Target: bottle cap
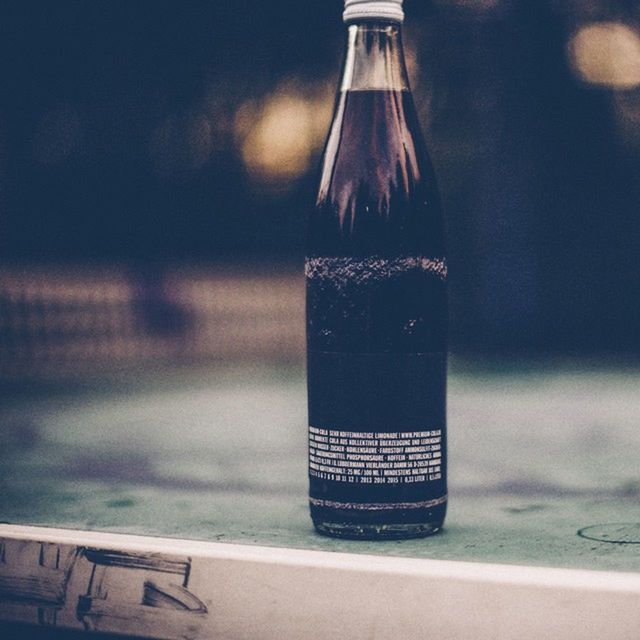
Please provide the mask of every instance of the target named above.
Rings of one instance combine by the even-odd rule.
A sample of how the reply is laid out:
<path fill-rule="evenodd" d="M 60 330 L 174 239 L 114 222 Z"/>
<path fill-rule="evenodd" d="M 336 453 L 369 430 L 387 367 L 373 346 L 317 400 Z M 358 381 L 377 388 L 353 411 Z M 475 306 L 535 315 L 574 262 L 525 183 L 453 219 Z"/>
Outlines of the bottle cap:
<path fill-rule="evenodd" d="M 362 19 L 381 19 L 402 22 L 404 18 L 404 14 L 402 6 L 404 0 L 345 0 L 345 8 L 343 14 L 343 20 L 346 22 Z"/>

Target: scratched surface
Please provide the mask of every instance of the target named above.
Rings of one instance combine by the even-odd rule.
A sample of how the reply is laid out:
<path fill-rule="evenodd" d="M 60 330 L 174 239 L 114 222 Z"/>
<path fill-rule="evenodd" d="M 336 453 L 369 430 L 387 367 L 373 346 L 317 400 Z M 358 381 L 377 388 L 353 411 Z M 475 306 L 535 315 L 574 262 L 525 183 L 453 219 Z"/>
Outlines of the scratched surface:
<path fill-rule="evenodd" d="M 640 571 L 640 506 L 640 371 L 564 368 L 539 368 L 481 371 L 453 365 L 449 388 L 450 508 L 444 533 L 429 539 L 397 542 L 352 542 L 322 538 L 312 531 L 306 505 L 306 394 L 301 367 L 250 367 L 148 372 L 71 385 L 4 386 L 0 410 L 0 518 L 3 522 L 290 547 L 530 565 Z M 149 599 L 171 597 L 149 588 Z M 577 535 L 583 529 L 597 538 Z"/>

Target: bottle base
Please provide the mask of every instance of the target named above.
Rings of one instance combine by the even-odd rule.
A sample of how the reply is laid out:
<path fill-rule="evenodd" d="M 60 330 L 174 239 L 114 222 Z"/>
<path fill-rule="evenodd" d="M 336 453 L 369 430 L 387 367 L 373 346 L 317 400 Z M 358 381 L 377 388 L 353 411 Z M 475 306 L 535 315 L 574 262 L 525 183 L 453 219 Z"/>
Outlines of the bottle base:
<path fill-rule="evenodd" d="M 411 509 L 361 510 L 326 507 L 320 507 L 310 504 L 311 517 L 315 528 L 321 535 L 358 540 L 379 540 L 419 538 L 434 535 L 442 529 L 446 514 L 447 505 L 445 497 L 440 503 L 428 508 Z"/>
<path fill-rule="evenodd" d="M 387 523 L 381 524 L 363 523 L 327 522 L 314 520 L 313 524 L 317 532 L 326 536 L 358 540 L 394 540 L 427 537 L 435 534 L 442 530 L 442 525 L 427 523 Z"/>

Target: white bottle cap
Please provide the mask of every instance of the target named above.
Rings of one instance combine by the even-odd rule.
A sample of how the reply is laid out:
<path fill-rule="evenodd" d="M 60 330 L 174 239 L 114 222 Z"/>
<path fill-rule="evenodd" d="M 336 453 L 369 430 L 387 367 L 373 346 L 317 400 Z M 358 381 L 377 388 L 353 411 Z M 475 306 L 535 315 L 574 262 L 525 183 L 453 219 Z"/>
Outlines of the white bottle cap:
<path fill-rule="evenodd" d="M 404 14 L 402 6 L 404 0 L 345 0 L 345 8 L 343 14 L 343 20 L 346 22 L 362 19 L 377 19 L 390 20 L 398 22 L 402 22 L 404 18 Z"/>

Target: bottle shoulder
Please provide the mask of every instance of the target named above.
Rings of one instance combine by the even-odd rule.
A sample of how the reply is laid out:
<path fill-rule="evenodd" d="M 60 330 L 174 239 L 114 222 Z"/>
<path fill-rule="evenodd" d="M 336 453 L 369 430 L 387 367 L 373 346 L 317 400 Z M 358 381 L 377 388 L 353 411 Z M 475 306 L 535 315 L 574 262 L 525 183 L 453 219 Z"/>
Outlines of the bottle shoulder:
<path fill-rule="evenodd" d="M 308 246 L 311 251 L 343 253 L 434 254 L 442 255 L 444 251 L 442 208 L 433 168 L 420 130 L 411 95 L 409 91 L 365 90 L 343 92 L 339 95 L 321 166 L 320 184 L 316 204 L 310 216 Z"/>

